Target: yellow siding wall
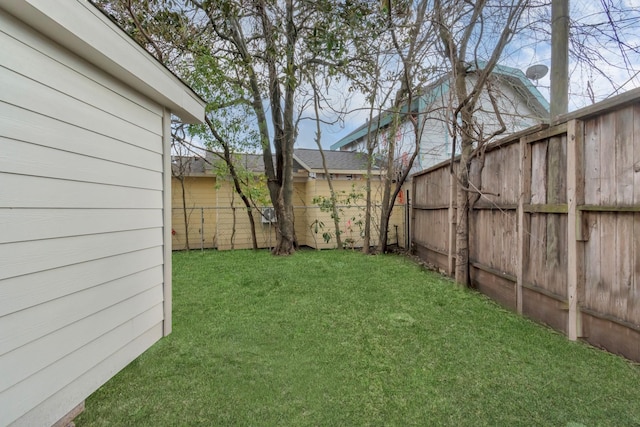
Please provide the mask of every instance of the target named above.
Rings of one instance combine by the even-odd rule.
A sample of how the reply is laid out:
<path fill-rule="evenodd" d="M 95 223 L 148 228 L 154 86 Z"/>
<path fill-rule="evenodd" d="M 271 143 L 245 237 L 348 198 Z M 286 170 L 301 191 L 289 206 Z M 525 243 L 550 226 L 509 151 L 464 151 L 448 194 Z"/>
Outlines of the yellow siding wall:
<path fill-rule="evenodd" d="M 308 227 L 307 207 L 309 204 L 307 201 L 307 189 L 306 191 L 307 183 L 305 182 L 294 182 L 294 194 L 293 198 L 294 210 L 294 225 L 297 239 L 300 246 L 307 245 L 306 234 Z"/>
<path fill-rule="evenodd" d="M 232 182 L 225 180 L 220 180 L 217 192 L 217 203 L 220 208 L 217 212 L 218 218 L 218 231 L 217 248 L 221 250 L 252 248 L 252 242 L 250 224 L 244 203 L 235 191 Z M 256 230 L 257 245 L 261 248 L 272 247 L 276 241 L 275 225 L 262 223 L 260 213 L 254 210 L 253 213 Z"/>
<path fill-rule="evenodd" d="M 341 207 L 339 212 L 341 237 L 344 244 L 348 247 L 362 247 L 365 222 L 366 190 L 366 180 L 362 178 L 348 179 L 334 179 L 332 183 L 340 201 L 346 195 L 352 192 L 360 195 L 358 200 L 350 202 L 350 207 Z M 304 233 L 304 239 L 298 238 L 308 246 L 321 249 L 336 248 L 335 230 L 334 221 L 331 217 L 331 212 L 322 212 L 318 206 L 312 202 L 314 198 L 321 195 L 328 197 L 330 193 L 328 181 L 320 179 L 308 180 L 306 188 L 307 210 L 306 214 L 307 220 L 307 227 Z M 388 243 L 404 245 L 404 205 L 396 205 L 390 219 Z M 382 188 L 381 181 L 377 178 L 372 181 L 372 195 L 375 206 L 372 210 L 372 238 L 371 245 L 377 245 L 377 232 L 379 228 L 380 212 L 380 202 L 382 198 Z M 323 240 L 323 232 L 329 232 L 332 236 L 328 243 Z M 322 228 L 315 234 L 316 222 L 324 224 Z M 398 227 L 399 241 L 396 235 L 396 224 Z"/>
<path fill-rule="evenodd" d="M 184 183 L 186 203 L 187 228 L 185 222 L 182 195 L 182 187 L 180 181 L 176 178 L 172 178 L 172 228 L 174 232 L 172 242 L 174 250 L 186 249 L 186 228 L 188 231 L 190 249 L 211 248 L 216 246 L 217 213 L 216 188 L 216 177 L 184 177 Z"/>
<path fill-rule="evenodd" d="M 250 223 L 243 202 L 235 192 L 231 182 L 213 177 L 187 177 L 184 182 L 187 201 L 187 209 L 190 249 L 215 248 L 221 250 L 252 248 Z M 330 212 L 322 212 L 313 201 L 316 196 L 330 194 L 328 183 L 322 179 L 310 179 L 305 182 L 295 182 L 294 187 L 294 208 L 296 236 L 300 245 L 323 249 L 335 248 L 336 244 L 334 224 Z M 362 236 L 365 218 L 365 189 L 366 181 L 362 179 L 337 179 L 333 181 L 334 189 L 343 197 L 343 191 L 348 194 L 354 191 L 362 195 L 350 208 L 342 208 L 340 214 L 340 227 L 343 241 L 349 239 L 348 246 L 361 247 L 363 243 Z M 180 182 L 174 178 L 172 184 L 173 211 L 174 249 L 185 249 L 185 230 L 182 203 L 182 193 Z M 262 223 L 259 211 L 253 210 L 258 247 L 265 248 L 274 246 L 276 241 L 276 224 Z M 404 205 L 396 205 L 389 225 L 389 243 L 404 246 Z M 380 213 L 379 205 L 372 211 L 372 235 L 377 236 Z M 382 198 L 380 180 L 373 182 L 373 197 L 378 203 Z M 323 232 L 330 232 L 333 236 L 327 244 L 323 239 Z M 313 228 L 316 220 L 324 224 L 315 234 Z M 373 239 L 370 245 L 377 245 L 377 239 Z"/>

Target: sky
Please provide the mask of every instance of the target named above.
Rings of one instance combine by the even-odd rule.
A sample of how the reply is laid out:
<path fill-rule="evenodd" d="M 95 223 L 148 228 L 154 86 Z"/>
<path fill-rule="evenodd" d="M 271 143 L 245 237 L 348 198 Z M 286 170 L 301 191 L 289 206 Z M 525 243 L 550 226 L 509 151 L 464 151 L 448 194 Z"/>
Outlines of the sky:
<path fill-rule="evenodd" d="M 593 67 L 577 63 L 570 54 L 569 76 L 569 111 L 573 111 L 591 104 L 640 86 L 640 54 L 630 53 L 625 61 L 615 43 L 607 43 L 607 37 L 600 35 L 596 41 L 601 45 L 593 47 L 603 57 L 594 61 L 593 65 L 603 72 L 598 72 Z M 640 51 L 640 0 L 570 0 L 570 12 L 572 21 L 584 26 L 610 19 L 603 11 L 603 2 L 627 9 L 624 13 L 609 16 L 622 30 L 616 35 L 626 44 Z M 501 59 L 500 63 L 526 71 L 532 65 L 543 64 L 551 68 L 551 55 L 550 40 L 545 37 L 539 40 L 531 38 L 512 42 Z M 369 113 L 361 107 L 366 105 L 362 94 L 354 94 L 348 107 L 352 112 L 346 116 L 342 122 L 331 125 L 322 125 L 322 147 L 326 149 L 364 123 Z M 311 120 L 302 120 L 299 125 L 299 132 L 296 148 L 317 148 L 315 137 L 316 123 Z M 533 83 L 549 101 L 550 82 L 548 75 Z M 328 94 L 338 100 L 344 98 L 340 95 L 345 92 L 345 87 L 336 87 L 333 94 Z M 333 116 L 325 111 L 325 119 L 330 120 Z M 578 35 L 572 28 L 572 35 Z"/>

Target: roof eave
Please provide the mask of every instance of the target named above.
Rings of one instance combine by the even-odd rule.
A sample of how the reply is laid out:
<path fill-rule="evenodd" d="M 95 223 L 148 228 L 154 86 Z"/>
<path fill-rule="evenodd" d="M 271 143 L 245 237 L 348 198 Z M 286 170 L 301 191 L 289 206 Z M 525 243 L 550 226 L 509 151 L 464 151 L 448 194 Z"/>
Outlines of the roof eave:
<path fill-rule="evenodd" d="M 147 52 L 95 7 L 86 1 L 70 0 L 62 2 L 46 0 L 5 0 L 0 3 L 0 8 L 32 27 L 36 28 L 43 34 L 109 74 L 115 78 L 127 84 L 169 110 L 186 123 L 202 123 L 204 119 L 204 108 L 206 104 L 196 93 Z"/>

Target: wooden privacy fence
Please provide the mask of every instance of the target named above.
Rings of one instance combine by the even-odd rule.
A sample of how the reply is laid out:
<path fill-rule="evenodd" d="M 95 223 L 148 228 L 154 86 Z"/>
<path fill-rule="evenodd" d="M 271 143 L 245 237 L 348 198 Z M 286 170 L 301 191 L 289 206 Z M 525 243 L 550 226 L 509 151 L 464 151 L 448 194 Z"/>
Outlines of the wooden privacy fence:
<path fill-rule="evenodd" d="M 472 285 L 502 304 L 567 334 L 570 339 L 584 338 L 591 343 L 640 362 L 640 90 L 635 90 L 563 117 L 550 127 L 536 127 L 487 147 L 482 169 L 478 157 L 472 163 L 471 174 L 474 184 L 483 192 L 470 213 L 470 253 Z M 454 273 L 455 253 L 455 201 L 456 183 L 446 163 L 413 176 L 412 244 L 419 257 L 450 274 Z"/>

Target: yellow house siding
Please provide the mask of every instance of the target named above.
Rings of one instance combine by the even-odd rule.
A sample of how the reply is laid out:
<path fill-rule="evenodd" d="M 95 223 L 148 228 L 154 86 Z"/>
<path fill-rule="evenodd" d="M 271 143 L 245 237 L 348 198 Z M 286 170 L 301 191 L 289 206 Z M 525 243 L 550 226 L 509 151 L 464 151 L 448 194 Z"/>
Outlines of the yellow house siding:
<path fill-rule="evenodd" d="M 217 217 L 216 182 L 216 177 L 184 177 L 184 183 L 186 203 L 187 225 L 190 249 L 211 248 L 216 246 Z M 174 249 L 186 249 L 186 235 L 182 194 L 182 187 L 179 179 L 173 177 L 172 182 L 172 229 L 173 237 L 172 241 Z"/>
<path fill-rule="evenodd" d="M 220 180 L 217 192 L 217 200 L 219 208 L 217 211 L 219 225 L 217 239 L 217 248 L 221 250 L 253 248 L 252 241 L 250 224 L 245 205 L 239 195 L 235 192 L 233 184 L 229 181 L 225 180 Z M 273 246 L 276 241 L 276 237 L 275 224 L 263 223 L 260 214 L 257 210 L 253 210 L 253 215 L 256 231 L 256 237 L 259 248 L 265 248 Z"/>
<path fill-rule="evenodd" d="M 188 212 L 190 249 L 215 248 L 223 250 L 252 248 L 251 228 L 244 204 L 235 192 L 232 181 L 204 176 L 185 177 L 185 184 Z M 328 182 L 322 178 L 303 181 L 294 183 L 294 194 L 293 198 L 296 235 L 299 245 L 322 249 L 336 248 L 334 223 L 330 212 L 322 212 L 313 199 L 321 194 L 327 197 L 330 193 Z M 349 207 L 341 207 L 340 217 L 340 228 L 343 241 L 349 239 L 347 246 L 361 247 L 363 243 L 362 233 L 364 228 L 366 179 L 360 177 L 345 179 L 341 177 L 333 181 L 334 189 L 340 194 L 339 198 L 354 191 L 362 196 Z M 172 181 L 173 187 L 173 228 L 175 232 L 173 239 L 174 249 L 185 249 L 184 222 L 182 207 L 182 190 L 179 182 L 175 177 Z M 276 242 L 276 224 L 263 223 L 259 211 L 253 210 L 258 248 L 272 248 Z M 389 229 L 389 243 L 404 245 L 404 205 L 397 205 L 392 214 Z M 372 236 L 376 237 L 380 214 L 379 205 L 382 195 L 380 178 L 374 177 L 372 184 L 372 195 L 377 205 L 372 212 Z M 333 236 L 328 243 L 323 240 L 323 232 L 330 232 Z M 324 225 L 316 234 L 313 229 L 316 220 Z M 370 245 L 377 245 L 377 239 L 373 239 Z M 201 225 L 201 214 L 205 220 Z"/>
<path fill-rule="evenodd" d="M 307 182 L 294 182 L 294 188 L 293 203 L 295 207 L 294 210 L 294 216 L 295 220 L 294 225 L 299 246 L 308 245 L 306 233 L 308 229 L 308 208 L 309 204 L 307 200 Z"/>
<path fill-rule="evenodd" d="M 328 182 L 323 179 L 316 179 L 307 182 L 307 199 L 310 207 L 307 213 L 308 226 L 306 230 L 307 245 L 316 248 L 324 249 L 336 247 L 335 230 L 334 221 L 331 216 L 331 212 L 322 212 L 317 204 L 312 203 L 314 198 L 320 196 L 329 197 L 330 191 Z M 351 239 L 354 246 L 362 246 L 362 230 L 364 229 L 366 180 L 361 178 L 353 179 L 334 179 L 332 183 L 339 200 L 344 199 L 345 196 L 354 191 L 362 196 L 359 199 L 351 202 L 352 207 L 339 207 L 340 227 L 342 240 Z M 322 234 L 326 232 L 332 233 L 332 239 L 328 242 L 324 241 Z M 316 221 L 324 226 L 318 228 L 318 234 L 315 233 Z M 357 223 L 361 221 L 361 226 Z"/>

